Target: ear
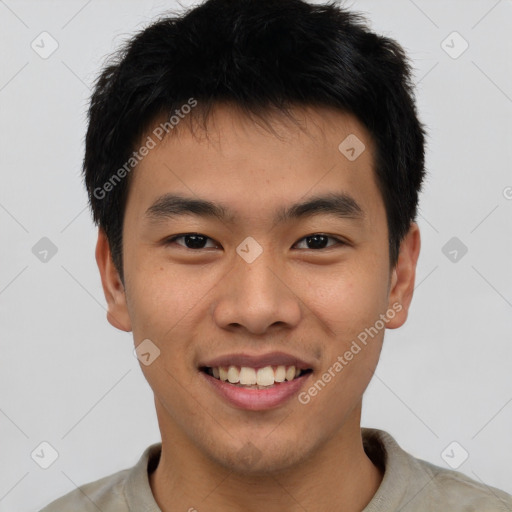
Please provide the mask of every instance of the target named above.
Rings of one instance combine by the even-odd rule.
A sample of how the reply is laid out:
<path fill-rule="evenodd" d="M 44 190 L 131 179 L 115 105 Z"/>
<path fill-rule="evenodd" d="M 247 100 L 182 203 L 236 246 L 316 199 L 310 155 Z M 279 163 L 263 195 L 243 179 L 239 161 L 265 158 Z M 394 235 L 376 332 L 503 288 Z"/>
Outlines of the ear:
<path fill-rule="evenodd" d="M 397 263 L 392 271 L 388 304 L 388 308 L 396 312 L 395 316 L 386 324 L 386 328 L 394 329 L 402 326 L 405 322 L 408 315 L 408 311 L 413 295 L 415 280 L 416 267 L 421 245 L 419 228 L 417 224 L 412 222 L 408 232 L 401 244 Z"/>
<path fill-rule="evenodd" d="M 127 308 L 125 290 L 118 272 L 113 262 L 109 244 L 104 230 L 100 228 L 98 232 L 98 237 L 95 254 L 97 263 L 101 277 L 102 285 L 108 307 L 107 314 L 107 319 L 111 325 L 123 331 L 131 332 L 131 323 Z"/>

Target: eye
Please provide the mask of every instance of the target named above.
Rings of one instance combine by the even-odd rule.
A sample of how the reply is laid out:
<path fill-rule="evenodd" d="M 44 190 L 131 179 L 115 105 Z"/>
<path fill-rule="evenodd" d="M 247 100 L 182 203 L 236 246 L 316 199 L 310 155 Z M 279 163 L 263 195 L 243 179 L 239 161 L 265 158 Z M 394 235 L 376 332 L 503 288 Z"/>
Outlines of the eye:
<path fill-rule="evenodd" d="M 313 249 L 318 250 L 328 248 L 333 246 L 331 245 L 346 245 L 345 242 L 335 237 L 320 233 L 314 233 L 316 234 L 309 235 L 301 239 L 297 244 L 304 241 L 308 247 L 305 247 L 305 249 Z M 326 245 L 328 240 L 334 240 L 335 244 L 330 245 Z"/>
<path fill-rule="evenodd" d="M 178 243 L 177 245 L 183 246 L 187 249 L 193 249 L 215 248 L 219 245 L 212 239 L 204 235 L 197 233 L 186 233 L 188 234 L 177 235 L 170 238 L 165 241 L 165 245 L 170 245 L 178 240 L 184 239 L 184 244 Z M 214 242 L 213 246 L 207 247 L 204 244 L 208 241 Z"/>
<path fill-rule="evenodd" d="M 175 243 L 187 249 L 198 250 L 209 248 L 218 248 L 219 244 L 212 239 L 199 233 L 185 233 L 187 234 L 176 235 L 164 241 L 165 245 L 170 245 Z M 320 233 L 314 233 L 316 234 L 309 235 L 301 239 L 295 245 L 299 245 L 304 241 L 307 247 L 295 247 L 301 249 L 308 249 L 319 250 L 329 248 L 336 245 L 346 245 L 345 242 L 335 237 Z M 328 240 L 335 241 L 331 245 L 328 244 Z M 208 248 L 207 244 L 209 240 L 211 244 Z M 182 240 L 183 243 L 178 243 L 177 240 Z"/>

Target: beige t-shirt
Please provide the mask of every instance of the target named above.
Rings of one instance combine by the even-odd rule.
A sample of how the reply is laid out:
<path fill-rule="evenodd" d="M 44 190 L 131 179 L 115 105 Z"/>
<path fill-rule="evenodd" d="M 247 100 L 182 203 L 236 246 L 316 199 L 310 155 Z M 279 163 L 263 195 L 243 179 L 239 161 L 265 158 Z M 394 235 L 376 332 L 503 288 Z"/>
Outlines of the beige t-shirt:
<path fill-rule="evenodd" d="M 425 461 L 415 458 L 403 450 L 388 433 L 375 429 L 362 428 L 362 433 L 365 451 L 373 462 L 384 470 L 384 476 L 379 488 L 371 501 L 362 512 L 512 512 L 512 496 L 501 491 L 473 480 L 459 472 L 441 468 Z M 161 449 L 161 443 L 156 443 L 147 448 L 135 466 L 83 486 L 58 499 L 47 506 L 41 512 L 138 512 L 161 512 L 151 492 L 148 476 L 157 466 Z M 195 509 L 202 510 L 201 504 L 196 504 Z"/>

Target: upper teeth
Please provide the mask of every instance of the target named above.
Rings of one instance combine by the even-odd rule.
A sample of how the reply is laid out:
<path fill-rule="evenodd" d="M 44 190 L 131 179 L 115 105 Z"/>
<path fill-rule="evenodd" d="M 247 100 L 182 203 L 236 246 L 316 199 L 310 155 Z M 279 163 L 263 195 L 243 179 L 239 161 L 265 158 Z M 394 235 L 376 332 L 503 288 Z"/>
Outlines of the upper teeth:
<path fill-rule="evenodd" d="M 242 367 L 232 365 L 228 367 L 216 367 L 212 368 L 213 376 L 223 381 L 228 381 L 233 384 L 268 386 L 272 385 L 276 382 L 291 381 L 301 373 L 300 369 L 293 366 L 286 366 L 282 365 L 274 367 L 268 366 L 262 368 Z"/>

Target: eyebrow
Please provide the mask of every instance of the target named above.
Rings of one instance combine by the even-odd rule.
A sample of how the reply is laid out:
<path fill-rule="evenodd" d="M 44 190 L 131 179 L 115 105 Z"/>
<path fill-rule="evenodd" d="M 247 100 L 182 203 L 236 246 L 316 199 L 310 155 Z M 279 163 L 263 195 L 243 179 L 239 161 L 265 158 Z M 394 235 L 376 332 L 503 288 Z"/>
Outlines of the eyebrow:
<path fill-rule="evenodd" d="M 282 223 L 288 221 L 320 215 L 332 215 L 343 219 L 364 220 L 365 214 L 363 209 L 354 198 L 345 193 L 330 193 L 310 198 L 306 201 L 294 204 L 288 207 L 281 207 L 275 212 L 274 219 L 275 223 Z M 237 214 L 224 205 L 207 200 L 173 194 L 166 194 L 161 196 L 146 210 L 145 215 L 150 221 L 157 222 L 182 216 L 196 216 L 206 218 L 215 218 L 227 223 L 233 224 Z"/>

